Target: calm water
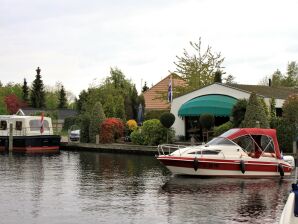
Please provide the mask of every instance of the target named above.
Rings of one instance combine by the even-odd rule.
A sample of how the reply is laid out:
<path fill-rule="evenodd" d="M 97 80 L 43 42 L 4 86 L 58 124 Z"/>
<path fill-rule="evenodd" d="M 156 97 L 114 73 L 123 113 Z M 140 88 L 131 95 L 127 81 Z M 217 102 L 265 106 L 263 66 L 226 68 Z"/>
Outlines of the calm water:
<path fill-rule="evenodd" d="M 88 152 L 61 152 L 60 154 L 39 156 L 25 155 L 12 155 L 4 154 L 0 155 L 0 223 L 20 223 L 24 224 L 31 223 L 67 223 L 71 224 L 80 223 L 183 223 L 278 223 L 282 208 L 286 201 L 292 180 L 264 179 L 260 180 L 250 179 L 243 180 L 239 179 L 206 179 L 179 177 L 173 177 L 156 161 L 154 157 L 146 156 L 103 154 Z"/>

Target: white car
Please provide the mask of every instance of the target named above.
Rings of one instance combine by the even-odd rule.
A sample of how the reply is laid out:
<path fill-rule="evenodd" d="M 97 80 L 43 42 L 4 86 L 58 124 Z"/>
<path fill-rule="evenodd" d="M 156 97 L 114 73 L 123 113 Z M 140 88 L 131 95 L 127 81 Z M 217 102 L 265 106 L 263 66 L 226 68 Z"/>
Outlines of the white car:
<path fill-rule="evenodd" d="M 70 141 L 79 141 L 80 139 L 80 130 L 74 130 L 70 132 L 69 137 Z"/>

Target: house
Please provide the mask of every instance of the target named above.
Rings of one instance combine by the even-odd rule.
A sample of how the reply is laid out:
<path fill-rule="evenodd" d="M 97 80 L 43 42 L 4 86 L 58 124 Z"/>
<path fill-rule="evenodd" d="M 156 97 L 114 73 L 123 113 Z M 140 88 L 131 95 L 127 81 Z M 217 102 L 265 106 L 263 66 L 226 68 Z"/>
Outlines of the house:
<path fill-rule="evenodd" d="M 150 111 L 159 110 L 170 110 L 170 105 L 167 100 L 168 89 L 171 77 L 172 79 L 172 88 L 175 89 L 175 87 L 180 86 L 186 85 L 186 83 L 181 77 L 174 73 L 172 73 L 163 79 L 152 87 L 146 91 L 144 93 L 145 106 L 145 110 L 146 112 Z"/>
<path fill-rule="evenodd" d="M 288 96 L 292 94 L 298 94 L 298 89 L 286 87 L 278 87 L 255 85 L 229 84 L 214 83 L 179 97 L 173 99 L 171 106 L 171 111 L 175 116 L 175 122 L 173 125 L 177 136 L 183 136 L 187 138 L 196 130 L 199 129 L 199 116 L 204 113 L 209 113 L 215 115 L 215 125 L 220 125 L 230 120 L 232 109 L 238 99 L 248 99 L 253 91 L 259 96 L 263 97 L 267 106 L 270 106 L 270 98 L 275 98 L 277 115 L 281 116 L 283 103 Z"/>

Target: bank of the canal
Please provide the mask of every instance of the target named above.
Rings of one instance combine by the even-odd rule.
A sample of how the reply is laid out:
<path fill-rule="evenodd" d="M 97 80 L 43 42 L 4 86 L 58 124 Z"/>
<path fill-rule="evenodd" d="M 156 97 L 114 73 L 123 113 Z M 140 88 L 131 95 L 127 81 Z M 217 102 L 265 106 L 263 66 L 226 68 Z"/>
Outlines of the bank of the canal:
<path fill-rule="evenodd" d="M 158 154 L 157 147 L 155 146 L 145 146 L 129 144 L 111 143 L 113 144 L 102 144 L 82 143 L 70 143 L 62 142 L 60 146 L 61 151 L 62 150 L 71 151 L 92 151 L 99 152 L 120 153 L 133 154 L 154 155 Z"/>

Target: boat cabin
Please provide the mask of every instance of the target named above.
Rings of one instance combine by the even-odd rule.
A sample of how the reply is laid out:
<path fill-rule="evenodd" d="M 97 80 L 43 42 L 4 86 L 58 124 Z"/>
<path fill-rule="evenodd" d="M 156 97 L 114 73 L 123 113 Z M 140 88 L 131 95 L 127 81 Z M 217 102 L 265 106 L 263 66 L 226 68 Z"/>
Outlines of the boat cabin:
<path fill-rule="evenodd" d="M 9 127 L 11 122 L 13 125 L 13 136 L 28 136 L 47 135 L 53 135 L 53 130 L 51 118 L 47 117 L 43 117 L 43 119 L 39 116 L 29 116 L 9 115 L 0 115 L 0 136 L 9 136 Z"/>

